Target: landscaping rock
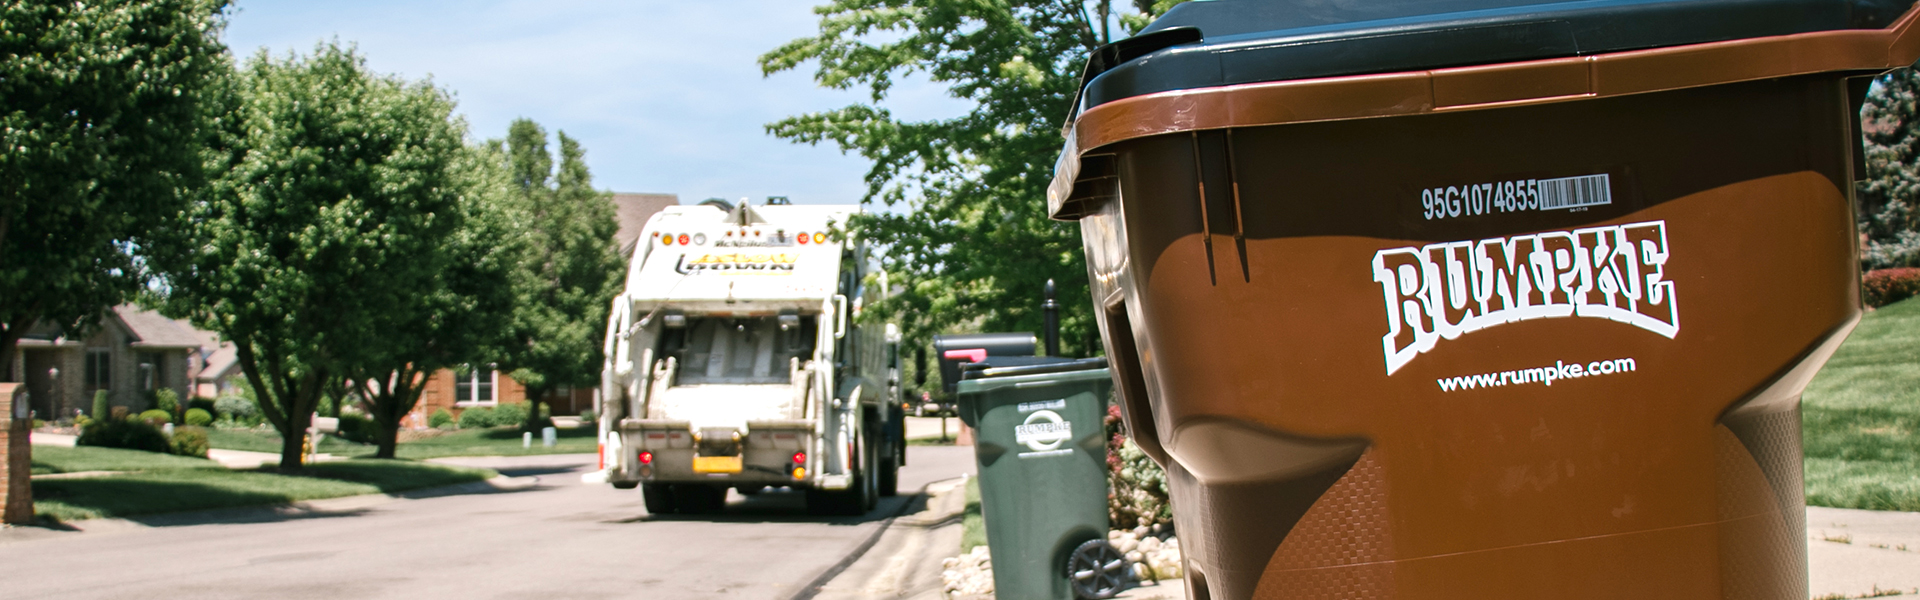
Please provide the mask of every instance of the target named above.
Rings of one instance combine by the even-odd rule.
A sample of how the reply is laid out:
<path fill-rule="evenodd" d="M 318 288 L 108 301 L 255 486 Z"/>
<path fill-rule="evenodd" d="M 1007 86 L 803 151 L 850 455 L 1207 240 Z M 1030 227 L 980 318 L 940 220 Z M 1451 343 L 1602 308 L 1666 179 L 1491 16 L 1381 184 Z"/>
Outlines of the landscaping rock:
<path fill-rule="evenodd" d="M 1183 576 L 1181 555 L 1177 538 L 1169 536 L 1163 539 L 1157 536 L 1155 530 L 1143 527 L 1133 530 L 1115 530 L 1109 532 L 1108 541 L 1125 554 L 1127 559 L 1133 562 L 1133 573 L 1138 581 L 1153 581 L 1179 579 Z M 993 582 L 990 557 L 987 546 L 978 546 L 968 553 L 942 560 L 945 597 L 956 600 L 973 600 L 993 598 Z"/>

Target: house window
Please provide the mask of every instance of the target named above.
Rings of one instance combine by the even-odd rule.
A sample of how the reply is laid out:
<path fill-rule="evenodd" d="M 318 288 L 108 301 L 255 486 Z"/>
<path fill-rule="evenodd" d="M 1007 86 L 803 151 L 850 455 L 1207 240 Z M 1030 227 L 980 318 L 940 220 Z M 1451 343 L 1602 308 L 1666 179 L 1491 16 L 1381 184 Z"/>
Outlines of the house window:
<path fill-rule="evenodd" d="M 103 349 L 87 350 L 85 357 L 85 384 L 92 388 L 109 388 L 111 383 L 111 354 L 109 350 Z"/>
<path fill-rule="evenodd" d="M 497 372 L 490 366 L 467 369 L 455 372 L 456 384 L 455 400 L 459 403 L 494 403 L 497 399 L 495 395 Z"/>

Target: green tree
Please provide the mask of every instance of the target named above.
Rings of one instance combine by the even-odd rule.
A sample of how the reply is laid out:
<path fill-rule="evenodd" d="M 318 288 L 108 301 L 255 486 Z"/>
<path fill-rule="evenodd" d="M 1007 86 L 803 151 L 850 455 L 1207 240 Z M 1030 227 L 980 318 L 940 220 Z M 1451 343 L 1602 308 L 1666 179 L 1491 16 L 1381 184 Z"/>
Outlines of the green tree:
<path fill-rule="evenodd" d="M 464 125 L 451 119 L 452 99 L 432 85 L 372 74 L 354 50 L 321 43 L 310 56 L 275 59 L 262 51 L 231 79 L 231 112 L 219 121 L 218 136 L 205 157 L 214 176 L 188 209 L 185 227 L 154 252 L 154 265 L 165 273 L 165 311 L 215 331 L 235 345 L 238 362 L 267 420 L 283 435 L 281 468 L 296 469 L 301 465 L 301 441 L 329 381 L 377 360 L 385 350 L 374 344 L 423 286 L 431 290 L 440 262 L 424 260 L 461 224 Z"/>
<path fill-rule="evenodd" d="M 1902 68 L 1877 77 L 1861 111 L 1861 121 L 1866 150 L 1867 178 L 1858 184 L 1862 233 L 1867 237 L 1861 266 L 1870 269 L 1920 265 L 1920 75 L 1910 68 Z"/>
<path fill-rule="evenodd" d="M 547 147 L 546 130 L 528 118 L 513 121 L 506 141 L 496 142 L 509 175 L 509 193 L 524 219 L 528 248 L 518 274 L 513 336 L 500 355 L 497 364 L 525 387 L 529 403 L 528 429 L 540 421 L 537 403 L 547 392 L 562 386 L 591 385 L 596 382 L 603 362 L 602 339 L 610 303 L 623 281 L 625 263 L 614 243 L 617 224 L 610 194 L 593 189 L 583 150 L 576 140 L 559 131 L 560 160 L 557 169 Z"/>
<path fill-rule="evenodd" d="M 759 64 L 766 75 L 815 64 L 815 82 L 831 89 L 866 89 L 870 101 L 830 111 L 795 116 L 767 125 L 769 133 L 801 144 L 831 143 L 873 161 L 863 202 L 905 208 L 861 214 L 850 224 L 854 233 L 884 247 L 882 265 L 904 290 L 872 308 L 903 321 L 908 346 L 921 346 L 934 334 L 955 329 L 1040 331 L 1042 292 L 1047 279 L 1059 282 L 1063 353 L 1084 355 L 1099 352 L 1093 318 L 1081 300 L 1089 295 L 1078 227 L 1048 220 L 1043 199 L 1063 143 L 1060 133 L 1087 53 L 1113 40 L 1114 29 L 1135 30 L 1176 2 L 1140 0 L 1127 14 L 1116 13 L 1113 1 L 1027 0 L 985 3 L 960 0 L 840 0 L 815 9 L 821 16 L 819 36 L 796 39 L 760 57 Z M 884 105 L 897 78 L 920 73 L 972 107 L 955 118 L 914 121 L 899 120 Z"/>
<path fill-rule="evenodd" d="M 166 228 L 185 203 L 180 191 L 199 184 L 197 136 L 207 112 L 202 108 L 205 92 L 225 69 L 224 47 L 219 40 L 225 2 L 214 0 L 57 0 L 0 3 L 0 365 L 12 365 L 18 339 L 37 321 L 60 325 L 72 332 L 88 330 L 110 308 L 138 292 L 147 276 L 136 254 L 157 228 Z M 0 381 L 9 381 L 13 370 L 0 366 Z"/>
<path fill-rule="evenodd" d="M 458 205 L 448 212 L 452 226 L 432 232 L 436 241 L 422 254 L 407 257 L 411 267 L 432 272 L 414 283 L 409 294 L 374 317 L 381 323 L 364 345 L 369 349 L 347 370 L 347 377 L 375 421 L 376 458 L 395 458 L 401 419 L 415 408 L 429 376 L 437 370 L 486 359 L 509 338 L 517 299 L 513 282 L 526 250 L 519 215 L 507 201 L 507 181 L 496 152 L 485 148 L 472 148 L 457 155 L 458 161 L 448 166 L 450 183 L 460 194 Z"/>

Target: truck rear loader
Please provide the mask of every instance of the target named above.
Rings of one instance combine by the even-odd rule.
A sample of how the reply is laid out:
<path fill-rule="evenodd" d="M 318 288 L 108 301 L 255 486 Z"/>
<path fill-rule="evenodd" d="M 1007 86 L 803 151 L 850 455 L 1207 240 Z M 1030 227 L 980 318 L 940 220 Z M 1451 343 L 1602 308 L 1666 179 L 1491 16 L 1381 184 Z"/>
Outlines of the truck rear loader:
<path fill-rule="evenodd" d="M 872 508 L 878 496 L 895 494 L 905 444 L 898 378 L 898 328 L 892 324 L 862 322 L 861 307 L 886 293 L 885 273 L 871 268 L 867 247 L 836 232 L 860 207 L 790 205 L 776 198 L 767 205 L 730 205 L 720 200 L 669 208 L 650 219 L 632 253 L 624 292 L 614 299 L 605 342 L 606 359 L 601 388 L 600 450 L 602 470 L 589 476 L 622 489 L 641 488 L 649 513 L 707 513 L 723 507 L 729 487 L 747 495 L 775 486 L 803 491 L 809 513 L 858 515 Z"/>

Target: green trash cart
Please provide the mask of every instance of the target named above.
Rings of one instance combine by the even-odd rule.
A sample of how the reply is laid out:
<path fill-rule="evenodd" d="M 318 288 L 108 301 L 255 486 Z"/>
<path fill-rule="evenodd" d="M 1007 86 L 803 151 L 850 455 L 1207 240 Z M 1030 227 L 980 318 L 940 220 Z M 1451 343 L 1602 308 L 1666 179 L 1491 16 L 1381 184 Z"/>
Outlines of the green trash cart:
<path fill-rule="evenodd" d="M 960 418 L 975 430 L 975 454 L 997 598 L 1009 600 L 1091 598 L 1107 598 L 1131 584 L 1131 566 L 1105 539 L 1108 529 L 1106 441 L 1103 420 L 1112 383 L 1105 359 L 1074 360 L 1025 358 L 1020 360 L 992 359 L 968 365 L 958 386 Z"/>

